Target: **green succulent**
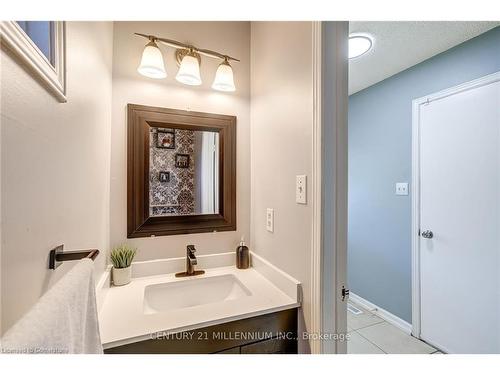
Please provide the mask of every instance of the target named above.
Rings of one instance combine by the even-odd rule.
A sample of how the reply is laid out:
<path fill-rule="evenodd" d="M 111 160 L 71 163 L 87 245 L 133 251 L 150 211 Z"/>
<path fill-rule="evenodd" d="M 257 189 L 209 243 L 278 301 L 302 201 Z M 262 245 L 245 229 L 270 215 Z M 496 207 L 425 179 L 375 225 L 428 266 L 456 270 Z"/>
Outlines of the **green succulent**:
<path fill-rule="evenodd" d="M 116 247 L 112 249 L 110 255 L 110 259 L 114 267 L 118 269 L 121 268 L 126 268 L 130 266 L 136 254 L 137 250 L 125 244 Z"/>

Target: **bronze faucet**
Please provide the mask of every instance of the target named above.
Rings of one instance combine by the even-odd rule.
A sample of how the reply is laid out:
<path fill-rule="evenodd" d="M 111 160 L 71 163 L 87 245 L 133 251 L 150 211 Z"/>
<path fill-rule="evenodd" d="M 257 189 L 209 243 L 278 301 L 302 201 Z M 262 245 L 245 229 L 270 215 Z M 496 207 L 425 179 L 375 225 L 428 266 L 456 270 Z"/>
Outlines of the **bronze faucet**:
<path fill-rule="evenodd" d="M 178 277 L 183 277 L 200 275 L 205 273 L 205 271 L 201 270 L 195 271 L 194 269 L 194 265 L 197 265 L 197 259 L 195 255 L 196 250 L 194 246 L 195 245 L 189 245 L 187 246 L 186 257 L 186 271 L 184 272 L 176 273 L 175 276 Z"/>

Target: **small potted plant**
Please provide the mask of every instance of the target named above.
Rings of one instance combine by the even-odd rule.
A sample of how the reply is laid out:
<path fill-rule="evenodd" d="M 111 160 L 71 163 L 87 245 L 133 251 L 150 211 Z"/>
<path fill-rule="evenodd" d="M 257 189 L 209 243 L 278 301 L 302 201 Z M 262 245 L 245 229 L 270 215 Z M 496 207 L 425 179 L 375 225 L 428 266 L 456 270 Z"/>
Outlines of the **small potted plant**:
<path fill-rule="evenodd" d="M 136 254 L 136 249 L 124 244 L 117 247 L 113 248 L 110 254 L 110 258 L 113 265 L 112 274 L 113 280 L 113 284 L 116 286 L 125 285 L 131 282 L 131 264 Z"/>

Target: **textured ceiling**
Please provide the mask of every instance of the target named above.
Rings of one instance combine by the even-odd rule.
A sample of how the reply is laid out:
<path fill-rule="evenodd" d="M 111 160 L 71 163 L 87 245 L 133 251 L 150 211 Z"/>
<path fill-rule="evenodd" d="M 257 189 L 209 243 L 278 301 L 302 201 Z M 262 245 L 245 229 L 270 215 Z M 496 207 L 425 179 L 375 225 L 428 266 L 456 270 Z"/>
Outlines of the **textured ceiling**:
<path fill-rule="evenodd" d="M 491 22 L 421 22 L 417 21 L 407 22 L 350 22 L 350 32 L 369 33 L 374 37 L 374 45 L 371 51 L 357 58 L 350 60 L 349 65 L 349 95 L 385 79 L 418 63 L 461 43 L 499 25 L 499 21 Z"/>

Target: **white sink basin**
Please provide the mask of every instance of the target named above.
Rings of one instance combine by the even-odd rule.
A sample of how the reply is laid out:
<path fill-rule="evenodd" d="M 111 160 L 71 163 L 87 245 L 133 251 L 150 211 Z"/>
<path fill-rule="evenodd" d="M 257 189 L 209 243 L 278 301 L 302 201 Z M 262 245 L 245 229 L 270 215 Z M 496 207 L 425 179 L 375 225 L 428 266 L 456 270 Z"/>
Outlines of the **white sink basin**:
<path fill-rule="evenodd" d="M 224 275 L 185 280 L 151 285 L 147 285 L 144 290 L 144 314 L 151 314 L 190 307 L 225 301 L 240 299 L 251 295 L 251 293 L 233 274 Z"/>

